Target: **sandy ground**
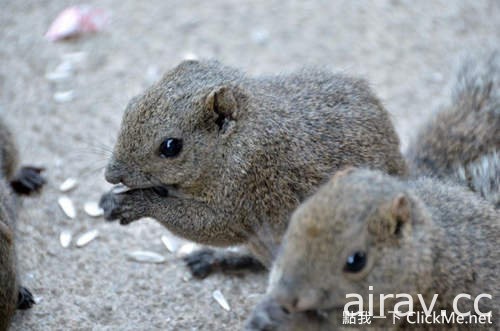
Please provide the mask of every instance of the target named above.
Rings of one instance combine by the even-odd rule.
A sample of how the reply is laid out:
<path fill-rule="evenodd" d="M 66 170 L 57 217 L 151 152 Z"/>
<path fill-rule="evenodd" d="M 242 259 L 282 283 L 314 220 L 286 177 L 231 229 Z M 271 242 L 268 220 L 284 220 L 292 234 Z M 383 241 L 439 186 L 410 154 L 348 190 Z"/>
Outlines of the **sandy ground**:
<path fill-rule="evenodd" d="M 200 57 L 215 58 L 253 74 L 285 72 L 306 65 L 314 65 L 367 78 L 390 112 L 405 143 L 419 121 L 446 100 L 452 65 L 460 52 L 500 43 L 500 3 L 496 0 L 460 1 L 191 1 L 153 1 L 113 0 L 89 1 L 112 11 L 113 23 L 107 31 L 68 42 L 50 43 L 42 38 L 51 21 L 68 3 L 64 1 L 23 1 L 5 0 L 0 11 L 0 110 L 16 134 L 24 162 L 46 166 L 49 183 L 41 197 L 28 200 L 18 226 L 18 251 L 22 282 L 33 291 L 40 301 L 34 309 L 16 314 L 12 330 L 237 330 L 265 288 L 266 276 L 262 274 L 243 277 L 214 276 L 202 281 L 190 280 L 182 263 L 166 251 L 160 240 L 163 229 L 152 220 L 142 221 L 123 227 L 86 216 L 82 209 L 84 201 L 96 201 L 109 186 L 104 182 L 102 170 L 118 129 L 122 112 L 129 99 L 153 82 L 161 73 L 175 65 L 190 52 Z M 83 51 L 87 58 L 77 66 L 73 78 L 55 84 L 44 77 L 59 64 L 64 54 Z M 78 206 L 78 217 L 70 221 L 57 207 L 58 186 L 67 177 L 78 177 L 79 187 L 69 194 Z M 57 237 L 63 228 L 77 233 L 97 228 L 102 236 L 84 248 L 61 248 Z M 158 265 L 140 264 L 126 259 L 126 252 L 135 249 L 153 250 L 167 256 L 167 263 Z M 233 309 L 227 313 L 210 297 L 215 289 L 221 289 Z M 75 90 L 74 100 L 61 104 L 53 100 L 54 92 Z"/>

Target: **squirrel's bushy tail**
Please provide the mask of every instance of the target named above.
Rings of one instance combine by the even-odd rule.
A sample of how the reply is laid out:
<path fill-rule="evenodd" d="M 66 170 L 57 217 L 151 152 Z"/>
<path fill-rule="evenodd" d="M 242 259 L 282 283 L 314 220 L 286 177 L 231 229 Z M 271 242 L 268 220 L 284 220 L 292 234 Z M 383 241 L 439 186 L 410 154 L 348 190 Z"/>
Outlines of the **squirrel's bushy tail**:
<path fill-rule="evenodd" d="M 470 188 L 495 204 L 498 209 L 500 202 L 500 49 L 465 58 L 458 71 L 455 82 L 450 105 L 441 110 L 430 120 L 423 127 L 410 145 L 407 154 L 410 169 L 412 176 L 431 176 L 443 179 L 449 179 L 467 184 Z"/>
<path fill-rule="evenodd" d="M 454 180 L 466 185 L 473 190 L 489 200 L 494 204 L 495 208 L 500 209 L 500 152 L 494 152 L 483 156 L 476 161 L 458 167 L 454 174 Z"/>

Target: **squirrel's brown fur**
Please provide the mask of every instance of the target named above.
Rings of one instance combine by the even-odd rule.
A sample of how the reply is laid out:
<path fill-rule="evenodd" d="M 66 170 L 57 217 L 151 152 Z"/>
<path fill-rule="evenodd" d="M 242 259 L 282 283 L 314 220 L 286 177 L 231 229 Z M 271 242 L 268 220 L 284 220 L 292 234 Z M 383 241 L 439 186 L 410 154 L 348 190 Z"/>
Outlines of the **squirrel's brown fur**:
<path fill-rule="evenodd" d="M 346 165 L 369 166 L 396 175 L 406 174 L 406 164 L 399 151 L 399 141 L 387 112 L 363 81 L 322 71 L 304 70 L 290 75 L 256 78 L 248 77 L 241 72 L 214 62 L 186 61 L 167 73 L 162 80 L 131 101 L 125 113 L 112 159 L 106 170 L 106 179 L 112 183 L 122 183 L 134 189 L 124 194 L 108 193 L 101 201 L 107 219 L 119 219 L 124 224 L 146 216 L 153 217 L 176 234 L 200 243 L 222 246 L 247 243 L 261 260 L 269 267 L 272 257 L 266 245 L 278 244 L 285 230 L 292 211 L 334 172 Z M 177 157 L 163 159 L 159 154 L 159 146 L 168 137 L 183 139 L 183 149 Z M 168 190 L 168 196 L 160 196 L 154 188 L 160 186 Z"/>

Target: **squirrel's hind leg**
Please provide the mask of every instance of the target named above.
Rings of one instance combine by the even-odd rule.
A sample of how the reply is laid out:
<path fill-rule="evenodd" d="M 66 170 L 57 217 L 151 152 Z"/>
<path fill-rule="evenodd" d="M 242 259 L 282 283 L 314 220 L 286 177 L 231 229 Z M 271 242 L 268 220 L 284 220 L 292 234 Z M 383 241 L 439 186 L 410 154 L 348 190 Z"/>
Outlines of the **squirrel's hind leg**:
<path fill-rule="evenodd" d="M 195 252 L 185 257 L 184 261 L 194 277 L 197 278 L 202 279 L 215 272 L 232 273 L 242 273 L 247 271 L 256 272 L 267 270 L 262 263 L 254 257 L 248 254 L 244 254 L 237 252 L 233 252 L 225 250 L 218 250 L 207 248 Z"/>

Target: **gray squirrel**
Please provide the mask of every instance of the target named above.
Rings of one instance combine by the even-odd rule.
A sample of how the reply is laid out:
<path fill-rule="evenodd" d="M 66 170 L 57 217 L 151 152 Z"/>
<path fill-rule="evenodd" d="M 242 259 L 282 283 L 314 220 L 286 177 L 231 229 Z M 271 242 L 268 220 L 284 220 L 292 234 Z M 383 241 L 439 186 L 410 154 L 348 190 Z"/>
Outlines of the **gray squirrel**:
<path fill-rule="evenodd" d="M 471 298 L 457 301 L 459 312 L 492 313 L 488 327 L 494 328 L 500 315 L 500 264 L 500 212 L 490 203 L 461 185 L 429 178 L 407 180 L 393 177 L 376 170 L 349 168 L 339 172 L 295 211 L 283 241 L 281 251 L 273 265 L 267 293 L 248 320 L 245 330 L 334 330 L 342 327 L 343 309 L 349 301 L 346 294 L 357 293 L 364 299 L 363 310 L 368 311 L 369 294 L 373 296 L 373 310 L 376 316 L 385 315 L 387 319 L 375 320 L 372 326 L 387 329 L 402 327 L 407 329 L 412 324 L 393 324 L 390 313 L 395 302 L 390 299 L 385 302 L 383 314 L 379 314 L 381 308 L 379 298 L 381 294 L 407 293 L 414 298 L 415 311 L 422 311 L 417 295 L 421 295 L 426 304 L 431 303 L 435 294 L 434 310 L 453 312 L 453 298 L 464 292 Z M 477 309 L 473 301 L 482 294 L 488 295 L 477 300 Z"/>
<path fill-rule="evenodd" d="M 127 185 L 129 191 L 111 191 L 102 197 L 101 204 L 108 220 L 119 219 L 121 224 L 127 224 L 142 217 L 153 217 L 175 234 L 199 243 L 222 247 L 245 244 L 262 265 L 269 267 L 293 210 L 334 173 L 345 165 L 369 166 L 394 175 L 404 175 L 408 172 L 399 145 L 399 140 L 387 112 L 364 81 L 319 70 L 303 70 L 292 74 L 255 78 L 214 61 L 185 61 L 164 75 L 162 79 L 130 102 L 125 112 L 113 154 L 104 174 L 109 183 Z M 247 257 L 227 256 L 210 249 L 188 257 L 187 261 L 195 276 L 203 277 L 217 268 L 258 267 L 259 263 Z"/>
<path fill-rule="evenodd" d="M 14 314 L 16 309 L 29 309 L 35 303 L 31 292 L 26 288 L 20 285 L 18 278 L 16 267 L 15 244 L 15 225 L 17 218 L 17 212 L 20 203 L 19 198 L 20 195 L 29 195 L 40 190 L 46 181 L 40 174 L 43 169 L 30 166 L 25 166 L 18 169 L 18 152 L 11 132 L 5 124 L 0 119 L 0 331 L 8 330 L 11 319 Z"/>

